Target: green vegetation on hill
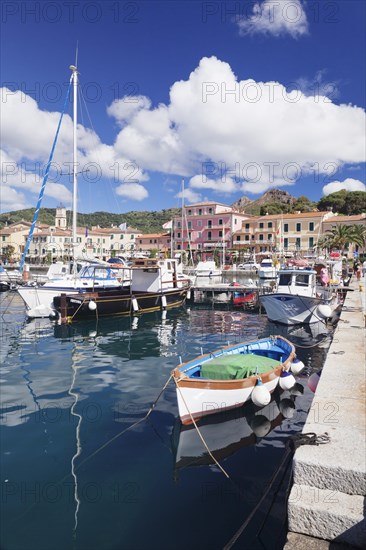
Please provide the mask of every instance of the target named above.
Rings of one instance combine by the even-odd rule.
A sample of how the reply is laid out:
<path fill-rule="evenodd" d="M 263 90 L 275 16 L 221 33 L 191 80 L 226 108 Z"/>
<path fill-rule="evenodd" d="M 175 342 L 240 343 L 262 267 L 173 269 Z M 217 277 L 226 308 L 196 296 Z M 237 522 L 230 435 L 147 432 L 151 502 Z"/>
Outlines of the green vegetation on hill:
<path fill-rule="evenodd" d="M 271 190 L 255 201 L 247 201 L 240 210 L 244 213 L 255 215 L 275 214 L 300 212 L 308 212 L 316 209 L 323 211 L 330 209 L 339 214 L 348 215 L 356 215 L 366 212 L 366 192 L 360 191 L 347 192 L 343 190 L 323 197 L 317 202 L 313 202 L 304 196 L 296 198 L 283 191 Z M 97 212 L 89 214 L 78 214 L 78 225 L 90 227 L 98 225 L 103 228 L 120 225 L 122 222 L 142 233 L 156 233 L 162 231 L 162 225 L 173 218 L 179 216 L 181 212 L 179 208 L 172 208 L 159 211 L 133 211 L 122 214 L 117 214 L 106 212 Z M 0 229 L 7 223 L 8 224 L 23 220 L 32 222 L 35 209 L 31 208 L 12 212 L 0 214 Z M 44 208 L 40 210 L 38 222 L 53 226 L 55 218 L 55 209 L 49 208 Z M 71 226 L 71 214 L 69 210 L 67 214 L 69 223 Z M 240 200 L 232 206 L 238 208 Z M 283 200 L 274 200 L 278 197 Z"/>
<path fill-rule="evenodd" d="M 78 226 L 86 226 L 91 228 L 93 226 L 99 226 L 103 228 L 114 226 L 118 226 L 122 223 L 127 223 L 127 226 L 134 228 L 143 233 L 154 233 L 162 231 L 162 225 L 174 217 L 180 215 L 180 209 L 174 208 L 158 211 L 134 211 L 122 214 L 115 214 L 107 212 L 97 212 L 89 214 L 78 214 L 77 219 Z M 6 224 L 10 224 L 21 220 L 32 222 L 35 208 L 27 209 L 0 214 L 0 228 Z M 46 224 L 53 225 L 55 220 L 55 214 L 56 210 L 51 208 L 42 208 L 39 213 L 38 222 Z M 72 218 L 70 211 L 67 211 L 67 218 L 70 226 Z"/>

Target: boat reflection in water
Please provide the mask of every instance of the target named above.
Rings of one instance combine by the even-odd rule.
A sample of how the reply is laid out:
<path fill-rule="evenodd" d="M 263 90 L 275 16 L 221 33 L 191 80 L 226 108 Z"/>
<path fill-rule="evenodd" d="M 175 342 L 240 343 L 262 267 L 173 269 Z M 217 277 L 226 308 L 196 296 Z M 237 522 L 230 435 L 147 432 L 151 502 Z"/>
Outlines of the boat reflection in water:
<path fill-rule="evenodd" d="M 334 326 L 321 321 L 316 323 L 299 325 L 281 325 L 281 324 L 269 321 L 268 324 L 268 328 L 269 334 L 273 335 L 277 334 L 289 339 L 296 347 L 328 347 L 333 336 L 334 330 Z"/>
<path fill-rule="evenodd" d="M 244 447 L 254 446 L 258 443 L 286 419 L 292 417 L 295 411 L 295 402 L 296 396 L 302 394 L 304 388 L 298 382 L 290 392 L 282 392 L 277 388 L 273 394 L 271 402 L 266 406 L 260 409 L 251 403 L 247 403 L 244 407 L 201 418 L 198 427 L 208 447 L 217 461 L 220 461 L 231 456 Z M 171 439 L 172 450 L 175 461 L 175 470 L 191 466 L 210 465 L 214 463 L 198 434 L 194 425 L 183 425 L 178 418 L 174 426 Z"/>

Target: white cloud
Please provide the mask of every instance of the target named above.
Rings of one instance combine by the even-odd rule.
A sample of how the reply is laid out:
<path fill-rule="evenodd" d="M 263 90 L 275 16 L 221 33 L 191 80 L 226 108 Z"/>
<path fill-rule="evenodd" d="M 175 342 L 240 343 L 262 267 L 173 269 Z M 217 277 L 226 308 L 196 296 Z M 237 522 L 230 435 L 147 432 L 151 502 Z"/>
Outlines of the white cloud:
<path fill-rule="evenodd" d="M 0 88 L 1 111 L 0 130 L 3 148 L 1 152 L 2 182 L 7 185 L 6 189 L 7 201 L 2 200 L 1 208 L 17 209 L 21 202 L 24 208 L 35 205 L 60 118 L 60 112 L 42 111 L 35 100 L 21 91 L 13 92 L 6 88 Z M 116 183 L 122 182 L 127 183 L 130 178 L 139 182 L 147 180 L 149 175 L 125 157 L 121 156 L 113 146 L 104 144 L 93 130 L 77 124 L 78 161 L 79 182 L 97 183 L 107 177 Z M 52 163 L 52 168 L 44 195 L 71 205 L 72 197 L 67 187 L 60 180 L 62 174 L 71 174 L 73 143 L 73 122 L 69 115 L 65 114 L 62 122 Z M 19 195 L 15 188 L 21 188 L 35 195 L 33 204 L 26 203 L 26 195 Z M 139 186 L 138 201 L 144 194 Z M 146 101 L 141 104 L 148 108 L 150 102 Z M 14 198 L 13 205 L 10 197 Z"/>
<path fill-rule="evenodd" d="M 203 174 L 199 174 L 194 176 L 190 179 L 189 184 L 191 188 L 206 189 L 210 189 L 217 192 L 225 194 L 231 194 L 239 189 L 238 184 L 231 178 L 225 175 L 220 179 L 216 180 L 208 178 Z"/>
<path fill-rule="evenodd" d="M 303 4 L 298 0 L 266 0 L 263 2 L 254 4 L 252 13 L 249 17 L 237 18 L 236 21 L 239 28 L 240 34 L 265 34 L 277 37 L 288 34 L 295 38 L 308 33 L 308 23 L 306 14 Z"/>
<path fill-rule="evenodd" d="M 351 168 L 365 162 L 365 110 L 351 105 L 336 105 L 329 97 L 318 95 L 308 96 L 296 89 L 289 92 L 279 81 L 257 82 L 251 79 L 238 80 L 228 63 L 213 57 L 202 59 L 186 80 L 177 81 L 171 86 L 169 103 L 153 106 L 148 98 L 138 95 L 139 102 L 131 103 L 115 100 L 107 111 L 120 125 L 113 145 L 103 144 L 96 132 L 78 124 L 78 157 L 80 177 L 97 184 L 108 178 L 120 196 L 140 201 L 148 197 L 148 191 L 142 184 L 149 179 L 149 171 L 165 174 L 167 178 L 179 176 L 188 178 L 189 184 L 184 192 L 188 199 L 190 191 L 193 202 L 201 200 L 198 190 L 223 195 L 241 191 L 256 194 L 277 186 L 293 185 L 303 176 L 314 175 L 314 185 L 322 186 L 322 174 L 334 176 L 339 167 Z M 4 153 L 17 168 L 18 174 L 7 174 L 7 187 L 38 193 L 41 180 L 34 175 L 31 164 L 47 162 L 59 118 L 60 113 L 42 111 L 34 100 L 25 94 L 3 89 L 4 101 L 2 105 L 1 132 Z M 54 158 L 64 172 L 69 172 L 72 152 L 72 119 L 65 114 Z M 71 196 L 62 182 L 54 178 L 46 192 L 59 200 Z"/>
<path fill-rule="evenodd" d="M 343 182 L 339 181 L 334 181 L 328 184 L 323 187 L 323 194 L 326 195 L 343 190 L 350 191 L 366 191 L 366 185 L 360 181 L 350 178 L 346 178 Z"/>
<path fill-rule="evenodd" d="M 141 201 L 148 197 L 148 192 L 145 187 L 137 183 L 129 183 L 125 184 L 122 184 L 116 188 L 117 195 L 128 198 L 128 199 L 133 200 Z"/>
<path fill-rule="evenodd" d="M 149 109 L 151 105 L 150 99 L 145 96 L 138 95 L 140 96 L 126 96 L 120 99 L 114 100 L 111 105 L 107 108 L 107 112 L 110 116 L 114 117 L 119 125 L 122 126 L 127 122 L 128 122 L 142 109 Z"/>
<path fill-rule="evenodd" d="M 363 109 L 349 105 L 337 105 L 325 96 L 306 96 L 298 90 L 287 91 L 285 86 L 278 82 L 257 82 L 251 79 L 239 81 L 228 64 L 215 58 L 202 58 L 199 65 L 190 75 L 188 79 L 175 82 L 170 91 L 170 103 L 153 108 L 139 110 L 121 131 L 116 139 L 115 148 L 119 154 L 136 160 L 137 164 L 145 170 L 154 170 L 170 174 L 193 177 L 190 183 L 195 189 L 205 187 L 225 193 L 233 192 L 239 184 L 243 190 L 257 194 L 275 186 L 293 185 L 303 175 L 314 174 L 314 184 L 320 180 L 319 175 L 333 173 L 342 165 L 365 162 L 365 113 Z"/>
<path fill-rule="evenodd" d="M 184 202 L 187 203 L 192 204 L 200 202 L 202 199 L 202 195 L 196 192 L 189 188 L 186 188 L 183 193 L 181 190 L 176 196 L 178 198 L 184 198 Z"/>

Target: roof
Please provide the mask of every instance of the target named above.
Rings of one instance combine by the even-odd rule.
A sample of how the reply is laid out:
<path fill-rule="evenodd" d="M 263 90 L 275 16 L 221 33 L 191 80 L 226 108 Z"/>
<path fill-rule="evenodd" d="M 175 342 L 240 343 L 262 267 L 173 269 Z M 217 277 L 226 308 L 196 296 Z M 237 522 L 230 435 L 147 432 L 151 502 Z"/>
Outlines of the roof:
<path fill-rule="evenodd" d="M 137 237 L 140 239 L 145 238 L 159 238 L 170 237 L 170 233 L 153 233 L 149 234 L 141 234 Z"/>
<path fill-rule="evenodd" d="M 366 213 L 362 213 L 364 214 L 346 216 L 344 215 L 338 215 L 327 218 L 326 222 L 331 223 L 343 222 L 364 221 L 366 217 Z"/>

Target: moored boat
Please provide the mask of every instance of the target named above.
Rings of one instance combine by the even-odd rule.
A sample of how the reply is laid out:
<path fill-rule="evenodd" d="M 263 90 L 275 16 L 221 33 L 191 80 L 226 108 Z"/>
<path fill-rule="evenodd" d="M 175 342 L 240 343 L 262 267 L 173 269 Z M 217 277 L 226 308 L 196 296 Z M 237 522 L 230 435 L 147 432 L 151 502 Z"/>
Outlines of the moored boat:
<path fill-rule="evenodd" d="M 258 275 L 259 279 L 273 279 L 277 277 L 277 269 L 273 262 L 274 261 L 270 258 L 264 258 L 261 262 L 258 269 Z"/>
<path fill-rule="evenodd" d="M 102 317 L 130 315 L 167 309 L 183 305 L 186 299 L 190 284 L 189 280 L 181 279 L 176 260 L 137 259 L 130 267 L 131 273 L 131 282 L 130 286 L 117 289 L 102 289 L 92 292 L 81 292 L 77 294 L 62 294 L 54 298 L 53 302 L 55 308 L 60 315 L 62 322 L 69 322 L 82 319 L 94 319 Z"/>
<path fill-rule="evenodd" d="M 269 294 L 264 294 L 259 296 L 260 303 L 264 307 L 269 320 L 286 325 L 292 325 L 304 323 L 316 323 L 330 317 L 339 303 L 337 298 L 337 294 L 333 288 L 328 286 L 317 286 L 316 279 L 317 274 L 315 270 L 307 269 L 284 269 L 279 271 L 279 278 L 276 292 Z"/>
<path fill-rule="evenodd" d="M 204 416 L 241 406 L 251 399 L 256 405 L 265 406 L 270 401 L 270 394 L 276 387 L 281 376 L 288 375 L 292 364 L 295 360 L 296 354 L 295 347 L 287 340 L 279 336 L 273 336 L 255 341 L 230 345 L 209 354 L 202 355 L 188 362 L 181 364 L 174 369 L 172 374 L 175 381 L 179 413 L 180 418 L 183 424 L 188 424 Z"/>

